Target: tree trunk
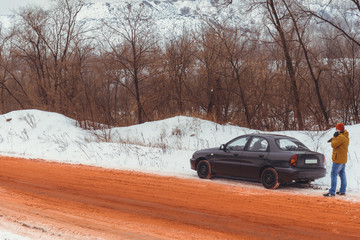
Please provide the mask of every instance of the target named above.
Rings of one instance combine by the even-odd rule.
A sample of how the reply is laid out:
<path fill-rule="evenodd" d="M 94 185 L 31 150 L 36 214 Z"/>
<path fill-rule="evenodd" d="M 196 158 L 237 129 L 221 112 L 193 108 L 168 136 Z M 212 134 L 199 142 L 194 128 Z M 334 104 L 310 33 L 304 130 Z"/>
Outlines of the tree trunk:
<path fill-rule="evenodd" d="M 289 50 L 283 29 L 281 25 L 280 20 L 275 7 L 274 2 L 273 0 L 267 0 L 267 4 L 272 9 L 268 9 L 273 18 L 273 23 L 275 26 L 279 34 L 281 42 L 281 46 L 283 50 L 285 58 L 287 70 L 288 70 L 291 86 L 291 90 L 293 94 L 294 102 L 295 113 L 299 130 L 303 130 L 304 128 L 304 124 L 301 109 L 300 98 L 296 81 L 295 75 L 295 71 L 292 63 L 292 59 L 290 55 Z"/>
<path fill-rule="evenodd" d="M 319 80 L 321 71 L 319 72 L 318 77 L 315 77 L 315 76 L 310 59 L 308 54 L 308 50 L 307 50 L 300 33 L 297 24 L 297 22 L 294 17 L 285 1 L 283 1 L 290 15 L 295 28 L 296 33 L 300 44 L 303 50 L 308 67 L 311 76 L 315 86 L 315 90 L 321 112 L 325 121 L 325 125 L 326 129 L 330 128 L 329 121 L 329 117 L 322 99 L 320 91 Z"/>

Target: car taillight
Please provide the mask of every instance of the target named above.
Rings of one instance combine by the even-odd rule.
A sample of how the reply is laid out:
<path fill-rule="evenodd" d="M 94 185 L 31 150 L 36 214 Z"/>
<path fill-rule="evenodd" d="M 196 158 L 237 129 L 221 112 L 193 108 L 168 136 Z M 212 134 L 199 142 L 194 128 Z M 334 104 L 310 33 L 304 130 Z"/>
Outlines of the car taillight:
<path fill-rule="evenodd" d="M 290 160 L 290 165 L 292 166 L 296 166 L 298 158 L 298 155 L 293 155 Z"/>
<path fill-rule="evenodd" d="M 323 154 L 323 164 L 325 164 L 325 156 Z"/>

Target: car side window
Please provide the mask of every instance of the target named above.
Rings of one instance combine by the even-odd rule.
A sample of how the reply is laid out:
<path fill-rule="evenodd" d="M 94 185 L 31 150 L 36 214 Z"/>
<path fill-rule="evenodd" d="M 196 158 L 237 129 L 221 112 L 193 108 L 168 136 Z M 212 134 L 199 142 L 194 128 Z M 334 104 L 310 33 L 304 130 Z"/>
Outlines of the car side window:
<path fill-rule="evenodd" d="M 267 140 L 261 137 L 253 137 L 250 144 L 249 143 L 248 151 L 263 152 L 267 151 L 269 145 Z"/>
<path fill-rule="evenodd" d="M 227 149 L 234 151 L 243 151 L 250 137 L 248 136 L 244 137 L 241 137 L 231 142 L 227 145 Z"/>

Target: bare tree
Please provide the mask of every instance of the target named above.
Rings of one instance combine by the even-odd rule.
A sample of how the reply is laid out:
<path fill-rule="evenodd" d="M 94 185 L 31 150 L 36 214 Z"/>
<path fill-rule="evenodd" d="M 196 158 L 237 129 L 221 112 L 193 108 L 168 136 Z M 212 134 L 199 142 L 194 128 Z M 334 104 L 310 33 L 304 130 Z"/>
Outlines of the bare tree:
<path fill-rule="evenodd" d="M 77 89 L 78 79 L 73 77 L 74 69 L 74 60 L 78 55 L 76 49 L 81 43 L 83 34 L 81 25 L 78 25 L 77 20 L 78 15 L 84 4 L 81 0 L 57 0 L 55 9 L 46 12 L 41 9 L 25 9 L 20 13 L 21 21 L 17 28 L 15 45 L 18 55 L 27 65 L 32 75 L 29 77 L 29 81 L 35 81 L 37 88 L 37 93 L 43 105 L 51 108 L 62 113 L 65 109 L 63 103 L 65 99 L 71 103 L 78 91 Z"/>
<path fill-rule="evenodd" d="M 335 1 L 329 0 L 328 1 L 324 8 L 319 11 L 314 11 L 308 7 L 302 6 L 302 10 L 308 14 L 317 18 L 321 22 L 319 23 L 324 23 L 328 24 L 337 30 L 340 34 L 356 44 L 358 46 L 360 46 L 360 39 L 357 32 L 358 27 L 360 23 L 359 15 L 360 11 L 360 5 L 359 0 L 352 0 L 342 1 L 340 6 L 336 5 L 332 6 Z M 343 6 L 351 5 L 349 4 L 353 3 L 355 7 L 350 7 L 347 9 Z M 330 11 L 334 15 L 330 17 L 329 16 Z M 341 2 L 336 2 L 339 4 Z M 357 9 L 359 11 L 356 13 Z M 333 7 L 330 9 L 328 8 Z"/>
<path fill-rule="evenodd" d="M 230 84 L 226 87 L 226 78 L 221 85 L 225 90 L 226 94 L 223 98 L 232 97 L 231 103 L 236 99 L 240 100 L 231 109 L 232 112 L 237 112 L 239 116 L 244 115 L 244 120 L 247 127 L 254 127 L 257 113 L 265 97 L 266 87 L 266 79 L 260 79 L 254 71 L 258 71 L 255 63 L 258 59 L 256 51 L 258 46 L 253 43 L 257 40 L 252 38 L 252 34 L 234 26 L 230 26 L 227 21 L 217 22 L 213 18 L 212 21 L 205 21 L 216 41 L 217 47 L 214 47 L 219 57 L 219 60 L 222 64 L 222 69 L 226 70 L 221 74 L 228 77 L 227 78 Z M 229 109 L 229 103 L 222 105 L 226 108 L 221 110 L 225 117 L 226 121 Z M 229 98 L 226 102 L 230 102 Z"/>
<path fill-rule="evenodd" d="M 17 73 L 18 68 L 16 60 L 13 56 L 12 51 L 11 41 L 13 37 L 14 33 L 12 31 L 4 35 L 0 27 L 0 67 L 1 73 L 0 71 L 1 77 L 0 81 L 1 95 L 1 102 L 2 110 L 1 112 L 5 111 L 5 92 L 12 98 L 13 98 L 20 107 L 21 108 L 25 108 L 26 105 L 32 107 L 32 103 L 28 95 L 27 90 L 25 90 L 24 85 L 21 80 L 21 76 Z"/>
<path fill-rule="evenodd" d="M 144 111 L 141 96 L 141 84 L 149 77 L 147 74 L 147 68 L 151 61 L 151 55 L 157 47 L 157 41 L 154 37 L 154 26 L 149 11 L 143 3 L 139 4 L 141 5 L 129 4 L 122 9 L 118 9 L 114 14 L 116 21 L 111 23 L 105 21 L 104 24 L 109 30 L 109 34 L 105 33 L 103 35 L 110 48 L 115 60 L 118 64 L 118 70 L 123 72 L 123 78 L 117 80 L 120 84 L 128 90 L 131 95 L 133 95 L 136 100 L 137 108 L 137 117 L 138 123 L 142 123 L 144 120 L 142 115 L 147 113 Z"/>
<path fill-rule="evenodd" d="M 194 41 L 189 32 L 184 28 L 182 34 L 179 36 L 174 36 L 166 45 L 165 60 L 165 64 L 167 76 L 172 84 L 169 91 L 174 92 L 175 97 L 177 104 L 177 109 L 180 114 L 183 114 L 184 110 L 184 98 L 186 85 L 186 81 L 188 77 L 188 73 L 191 69 L 191 65 L 194 64 L 194 57 L 196 51 Z"/>
<path fill-rule="evenodd" d="M 303 5 L 299 4 L 303 12 L 317 20 L 319 24 L 330 27 L 330 29 L 325 27 L 322 33 L 324 38 L 332 45 L 327 46 L 328 52 L 328 59 L 333 63 L 331 66 L 333 73 L 333 77 L 340 81 L 334 81 L 335 88 L 333 92 L 332 102 L 334 102 L 334 108 L 337 109 L 336 118 L 340 121 L 351 123 L 359 121 L 359 90 L 360 80 L 358 77 L 360 40 L 358 32 L 358 27 L 360 23 L 359 12 L 360 14 L 360 5 L 359 0 L 350 0 L 339 2 L 330 0 L 324 5 L 322 9 L 315 11 Z M 339 120 L 339 112 L 343 114 Z M 329 33 L 333 33 L 331 37 Z"/>
<path fill-rule="evenodd" d="M 295 69 L 293 64 L 293 60 L 290 53 L 289 44 L 292 40 L 287 38 L 284 26 L 282 26 L 286 24 L 281 21 L 287 18 L 280 17 L 278 8 L 280 4 L 276 4 L 274 0 L 266 0 L 266 8 L 270 18 L 271 22 L 275 28 L 279 38 L 278 44 L 280 45 L 283 51 L 284 56 L 287 70 L 289 75 L 291 87 L 291 91 L 293 95 L 294 103 L 293 105 L 295 110 L 295 115 L 297 120 L 298 128 L 300 129 L 304 129 L 304 121 L 303 117 L 299 91 L 298 86 L 296 79 Z M 273 35 L 274 39 L 277 40 L 277 37 Z M 271 32 L 270 27 L 268 32 Z"/>
<path fill-rule="evenodd" d="M 197 68 L 195 76 L 197 80 L 193 82 L 192 96 L 193 100 L 197 106 L 199 106 L 199 111 L 206 113 L 208 119 L 215 121 L 221 121 L 222 95 L 224 95 L 222 87 L 225 76 L 219 74 L 221 68 L 221 64 L 218 47 L 219 47 L 219 43 L 211 30 L 207 26 L 203 26 L 203 28 L 199 31 L 195 37 L 197 50 L 196 55 Z"/>
<path fill-rule="evenodd" d="M 305 38 L 306 29 L 310 29 L 309 22 L 311 18 L 302 19 L 301 20 L 302 16 L 296 16 L 299 15 L 296 11 L 296 9 L 292 9 L 288 2 L 286 0 L 282 0 L 282 4 L 286 7 L 287 12 L 293 24 L 294 29 L 296 33 L 297 39 L 303 52 L 307 67 L 308 67 L 310 75 L 315 87 L 315 92 L 319 106 L 325 122 L 326 130 L 330 127 L 329 123 L 329 119 L 328 112 L 323 101 L 322 96 L 320 89 L 320 76 L 323 71 L 320 67 L 316 73 L 311 60 L 310 52 L 306 45 Z M 299 21 L 302 26 L 300 30 Z"/>
<path fill-rule="evenodd" d="M 334 80 L 332 84 L 333 86 L 332 96 L 333 105 L 337 112 L 337 121 L 342 121 L 349 124 L 359 123 L 360 119 L 359 115 L 360 107 L 359 103 L 360 99 L 360 64 L 359 60 L 360 50 L 358 46 L 351 40 L 344 38 L 338 38 L 333 41 L 333 43 L 337 48 L 339 54 L 344 57 L 332 59 L 332 73 Z"/>

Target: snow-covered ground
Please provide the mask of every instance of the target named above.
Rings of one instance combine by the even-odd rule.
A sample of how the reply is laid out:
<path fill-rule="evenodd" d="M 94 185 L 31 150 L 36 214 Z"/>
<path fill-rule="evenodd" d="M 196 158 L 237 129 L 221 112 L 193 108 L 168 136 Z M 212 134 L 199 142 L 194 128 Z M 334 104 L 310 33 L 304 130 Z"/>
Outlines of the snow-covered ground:
<path fill-rule="evenodd" d="M 0 155 L 26 158 L 43 159 L 51 161 L 98 166 L 107 168 L 133 170 L 189 178 L 197 178 L 196 172 L 190 169 L 190 159 L 194 151 L 205 148 L 219 146 L 237 136 L 259 131 L 231 125 L 221 125 L 208 121 L 195 118 L 180 116 L 167 119 L 128 127 L 112 128 L 106 128 L 94 131 L 85 130 L 77 126 L 76 121 L 60 114 L 35 110 L 22 110 L 0 115 Z M 324 154 L 326 158 L 326 166 L 328 174 L 325 178 L 315 181 L 314 185 L 322 190 L 308 190 L 320 195 L 330 184 L 331 155 L 332 149 L 327 140 L 333 136 L 334 128 L 327 131 L 300 131 L 272 132 L 278 134 L 282 134 L 294 137 L 301 141 L 310 149 Z M 348 195 L 360 196 L 360 147 L 360 124 L 346 127 L 349 132 L 350 140 L 347 169 L 348 187 Z M 6 232 L 0 230 L 0 239 L 25 239 Z M 250 187 L 259 187 L 262 185 L 249 184 Z M 290 191 L 286 188 L 279 191 Z"/>
<path fill-rule="evenodd" d="M 106 128 L 99 130 L 85 130 L 77 126 L 76 121 L 61 114 L 36 110 L 14 111 L 0 116 L 0 155 L 39 159 L 76 164 L 83 164 L 108 168 L 133 170 L 163 174 L 190 177 L 196 176 L 196 172 L 190 169 L 190 159 L 194 151 L 201 149 L 219 146 L 240 135 L 259 131 L 232 125 L 220 125 L 216 123 L 195 118 L 180 116 L 159 121 L 149 122 L 128 127 Z M 326 168 L 330 173 L 332 148 L 327 140 L 333 136 L 334 128 L 327 131 L 297 131 L 275 132 L 271 133 L 288 135 L 296 138 L 305 144 L 310 149 L 324 154 L 326 158 Z M 354 125 L 346 127 L 350 136 L 350 142 L 347 168 L 348 186 L 349 191 L 360 192 L 360 147 L 360 125 Z M 330 176 L 315 181 L 315 184 L 324 188 L 330 186 Z"/>

